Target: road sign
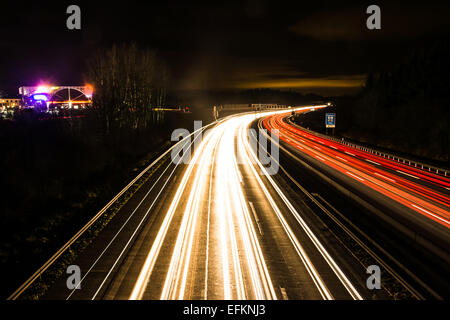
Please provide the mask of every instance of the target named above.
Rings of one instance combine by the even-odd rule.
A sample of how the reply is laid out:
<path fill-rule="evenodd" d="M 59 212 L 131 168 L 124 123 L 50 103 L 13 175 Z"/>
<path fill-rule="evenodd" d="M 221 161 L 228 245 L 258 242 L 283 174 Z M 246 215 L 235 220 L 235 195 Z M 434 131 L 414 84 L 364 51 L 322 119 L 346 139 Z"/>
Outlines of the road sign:
<path fill-rule="evenodd" d="M 336 120 L 336 114 L 334 113 L 326 113 L 325 120 L 326 128 L 335 128 Z"/>

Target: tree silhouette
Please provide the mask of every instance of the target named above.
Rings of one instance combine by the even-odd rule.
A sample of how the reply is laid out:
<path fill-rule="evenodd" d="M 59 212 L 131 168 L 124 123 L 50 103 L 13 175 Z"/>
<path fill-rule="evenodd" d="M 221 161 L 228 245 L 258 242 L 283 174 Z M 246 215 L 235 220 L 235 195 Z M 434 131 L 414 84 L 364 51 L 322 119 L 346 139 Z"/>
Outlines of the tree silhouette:
<path fill-rule="evenodd" d="M 100 51 L 87 62 L 87 79 L 93 84 L 95 92 L 93 102 L 94 108 L 98 113 L 103 123 L 106 135 L 113 130 L 124 128 L 141 129 L 146 129 L 152 126 L 159 118 L 154 108 L 165 104 L 167 78 L 167 70 L 154 51 L 139 48 L 135 43 L 130 45 L 115 45 L 110 49 Z"/>

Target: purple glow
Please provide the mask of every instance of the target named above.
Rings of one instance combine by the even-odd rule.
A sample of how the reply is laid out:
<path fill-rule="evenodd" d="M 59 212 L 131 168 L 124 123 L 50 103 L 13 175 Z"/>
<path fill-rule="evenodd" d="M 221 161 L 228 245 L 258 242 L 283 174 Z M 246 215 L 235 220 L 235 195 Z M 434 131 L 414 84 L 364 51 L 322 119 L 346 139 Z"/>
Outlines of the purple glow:
<path fill-rule="evenodd" d="M 36 88 L 35 93 L 48 93 L 52 90 L 51 89 L 49 86 L 45 85 L 41 85 Z"/>

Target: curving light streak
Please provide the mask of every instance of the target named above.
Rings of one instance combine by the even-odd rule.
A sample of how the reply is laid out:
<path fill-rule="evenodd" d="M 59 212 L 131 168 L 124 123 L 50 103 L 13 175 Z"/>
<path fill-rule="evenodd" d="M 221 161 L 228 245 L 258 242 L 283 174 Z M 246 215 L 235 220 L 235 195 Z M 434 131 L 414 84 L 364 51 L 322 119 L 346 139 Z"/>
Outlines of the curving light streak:
<path fill-rule="evenodd" d="M 147 288 L 156 263 L 161 254 L 161 249 L 170 229 L 177 232 L 166 275 L 161 291 L 160 299 L 182 299 L 189 298 L 193 281 L 205 281 L 205 293 L 208 289 L 207 272 L 203 275 L 194 274 L 197 265 L 203 265 L 203 257 L 193 250 L 196 241 L 204 239 L 198 235 L 201 229 L 200 221 L 208 213 L 208 229 L 217 230 L 218 236 L 206 242 L 207 250 L 220 253 L 209 258 L 206 254 L 206 264 L 213 263 L 221 270 L 214 285 L 215 292 L 219 288 L 219 295 L 224 299 L 277 299 L 277 297 L 244 193 L 241 176 L 236 155 L 236 151 L 243 155 L 244 162 L 239 165 L 248 166 L 260 184 L 265 196 L 276 213 L 284 229 L 306 267 L 323 299 L 332 299 L 333 297 L 292 231 L 258 174 L 248 154 L 264 169 L 254 155 L 244 134 L 249 125 L 255 118 L 254 113 L 230 118 L 218 124 L 203 140 L 195 152 L 185 171 L 172 201 L 166 213 L 132 291 L 129 299 L 142 299 Z M 329 255 L 325 254 L 326 259 L 354 298 L 358 298 L 349 282 L 333 262 Z M 324 256 L 324 250 L 309 230 L 309 235 Z M 213 195 L 213 202 L 205 206 L 209 193 Z M 259 117 L 284 111 L 259 113 Z M 279 189 L 275 189 L 284 201 L 288 201 Z M 222 285 L 222 296 L 217 281 Z M 296 213 L 291 204 L 289 211 Z"/>
<path fill-rule="evenodd" d="M 168 229 L 173 218 L 174 217 L 176 208 L 179 202 L 195 164 L 200 156 L 204 147 L 209 140 L 210 135 L 208 135 L 200 144 L 198 148 L 194 153 L 192 160 L 189 164 L 177 190 L 156 237 L 149 253 L 147 256 L 129 299 L 134 300 L 142 299 L 144 293 L 162 246 L 164 240 L 167 234 Z"/>
<path fill-rule="evenodd" d="M 233 209 L 231 215 L 229 210 L 228 220 L 230 224 L 234 222 L 239 230 L 241 242 L 244 250 L 247 269 L 249 270 L 252 286 L 251 285 L 252 293 L 251 297 L 258 299 L 276 299 L 276 295 L 267 268 L 251 217 L 248 207 L 246 203 L 240 181 L 241 177 L 237 164 L 235 148 L 234 143 L 237 131 L 242 122 L 254 119 L 253 114 L 232 119 L 227 133 L 223 138 L 222 148 L 222 152 L 217 159 L 217 167 L 219 171 L 224 173 L 217 186 L 219 191 L 216 197 L 223 198 L 220 192 L 226 191 L 229 199 L 222 199 L 231 204 Z"/>
<path fill-rule="evenodd" d="M 250 146 L 247 140 L 242 138 L 246 148 L 251 155 L 274 189 L 280 197 L 306 233 L 314 245 L 352 297 L 354 300 L 362 300 L 362 297 L 350 281 L 318 239 L 281 190 L 276 183 L 268 173 L 265 167 L 258 161 L 254 152 Z M 281 212 L 262 181 L 255 171 L 254 172 L 257 180 L 281 222 L 284 228 L 301 258 L 318 289 L 324 299 L 334 299 L 326 287 L 320 276 L 315 269 L 310 260 L 284 218 Z"/>
<path fill-rule="evenodd" d="M 442 176 L 401 163 L 377 155 L 335 142 L 335 141 L 320 137 L 301 129 L 295 127 L 283 121 L 283 114 L 277 116 L 264 119 L 264 125 L 268 128 L 272 127 L 278 129 L 286 135 L 286 141 L 294 141 L 299 140 L 304 143 L 311 143 L 300 138 L 303 137 L 321 144 L 323 146 L 332 148 L 340 153 L 344 153 L 353 157 L 347 157 L 356 165 L 368 168 L 374 168 L 360 160 L 364 160 L 368 162 L 384 168 L 391 169 L 414 178 L 426 181 L 430 183 L 443 188 L 450 187 L 450 178 Z M 400 179 L 401 185 L 419 190 L 422 193 L 433 197 L 437 197 L 445 201 L 449 204 L 450 200 L 448 197 L 443 197 L 438 193 L 426 188 L 417 185 L 405 179 Z M 338 154 L 336 151 L 334 154 Z"/>
<path fill-rule="evenodd" d="M 358 292 L 332 258 L 298 213 L 278 186 L 268 173 L 266 169 L 257 158 L 249 143 L 245 137 L 245 128 L 243 128 L 241 132 L 241 140 L 247 152 L 251 155 L 253 162 L 257 164 L 270 183 L 273 188 L 283 201 L 323 257 L 352 297 L 353 299 L 362 300 L 362 296 Z M 329 300 L 334 299 L 331 293 L 325 284 L 309 258 L 307 254 L 296 237 L 267 188 L 264 184 L 254 168 L 252 166 L 252 170 L 261 188 L 265 194 L 293 245 L 308 271 L 322 297 Z M 247 158 L 249 162 L 251 160 Z"/>
<path fill-rule="evenodd" d="M 183 218 L 176 242 L 168 272 L 161 296 L 161 300 L 174 299 L 183 299 L 187 279 L 187 275 L 191 256 L 195 229 L 198 220 L 199 206 L 201 196 L 204 192 L 206 186 L 207 164 L 211 162 L 211 158 L 213 153 L 214 142 L 219 138 L 223 131 L 223 125 L 219 125 L 218 129 L 213 131 L 212 137 L 208 139 L 201 151 L 203 154 L 198 165 L 200 169 L 196 173 L 193 185 L 194 187 L 189 195 L 186 208 L 183 215 Z"/>
<path fill-rule="evenodd" d="M 341 152 L 329 149 L 328 148 L 319 150 L 316 148 L 318 142 L 324 145 L 332 143 L 322 138 L 312 138 L 310 134 L 302 131 L 282 122 L 282 118 L 287 114 L 264 119 L 264 125 L 270 130 L 276 129 L 279 130 L 278 137 L 294 147 L 301 149 L 305 153 L 317 159 L 351 178 L 356 180 L 423 215 L 437 222 L 446 227 L 450 227 L 450 213 L 448 209 L 448 203 L 450 203 L 450 199 L 446 196 L 399 176 L 393 176 L 389 172 L 381 170 L 378 165 L 375 167 L 355 158 L 355 154 L 347 151 Z M 445 183 L 445 179 L 439 177 L 441 183 Z M 310 140 L 301 139 L 299 135 L 300 135 Z"/>
<path fill-rule="evenodd" d="M 192 259 L 192 248 L 202 208 L 200 204 L 201 199 L 205 192 L 208 179 L 209 169 L 207 164 L 213 162 L 214 146 L 218 146 L 215 168 L 216 179 L 213 185 L 214 191 L 214 205 L 211 214 L 215 216 L 217 228 L 220 232 L 220 244 L 221 260 L 215 262 L 222 267 L 223 295 L 225 299 L 245 299 L 249 298 L 264 299 L 275 299 L 276 295 L 266 266 L 244 198 L 234 151 L 234 134 L 237 123 L 235 119 L 231 119 L 219 125 L 204 139 L 195 153 L 184 174 L 173 200 L 165 217 L 131 294 L 129 299 L 142 299 L 163 244 L 175 215 L 181 214 L 181 221 L 165 281 L 162 290 L 161 299 L 184 299 L 189 270 Z M 183 213 L 179 211 L 182 197 L 188 197 Z M 187 185 L 192 182 L 192 189 L 187 193 Z M 249 275 L 247 282 L 244 278 L 244 273 Z"/>

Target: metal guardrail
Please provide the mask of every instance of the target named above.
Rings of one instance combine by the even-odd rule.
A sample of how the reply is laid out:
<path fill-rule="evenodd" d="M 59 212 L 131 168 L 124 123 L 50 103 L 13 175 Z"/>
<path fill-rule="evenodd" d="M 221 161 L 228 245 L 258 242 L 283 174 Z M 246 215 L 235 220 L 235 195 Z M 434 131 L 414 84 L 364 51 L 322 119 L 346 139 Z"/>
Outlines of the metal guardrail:
<path fill-rule="evenodd" d="M 367 152 L 391 160 L 396 161 L 400 163 L 426 171 L 430 172 L 446 177 L 450 176 L 450 170 L 441 168 L 431 165 L 409 159 L 397 156 L 389 153 L 383 152 L 373 149 L 340 139 L 319 133 L 305 128 L 300 126 L 292 121 L 290 116 L 288 120 L 290 124 L 302 129 L 312 134 L 319 136 L 323 138 L 329 139 L 341 144 L 349 146 L 353 148 Z"/>
<path fill-rule="evenodd" d="M 105 206 L 83 227 L 65 244 L 48 260 L 29 278 L 13 293 L 6 300 L 15 300 L 41 276 L 63 253 L 76 241 L 80 238 L 82 234 L 92 226 L 111 206 L 113 204 L 133 185 L 151 168 L 163 158 L 169 154 L 174 148 L 183 142 L 186 138 L 190 137 L 198 132 L 198 131 L 203 130 L 210 126 L 216 122 L 213 122 L 193 132 L 188 136 L 179 141 L 168 149 L 149 165 L 125 187 Z"/>

